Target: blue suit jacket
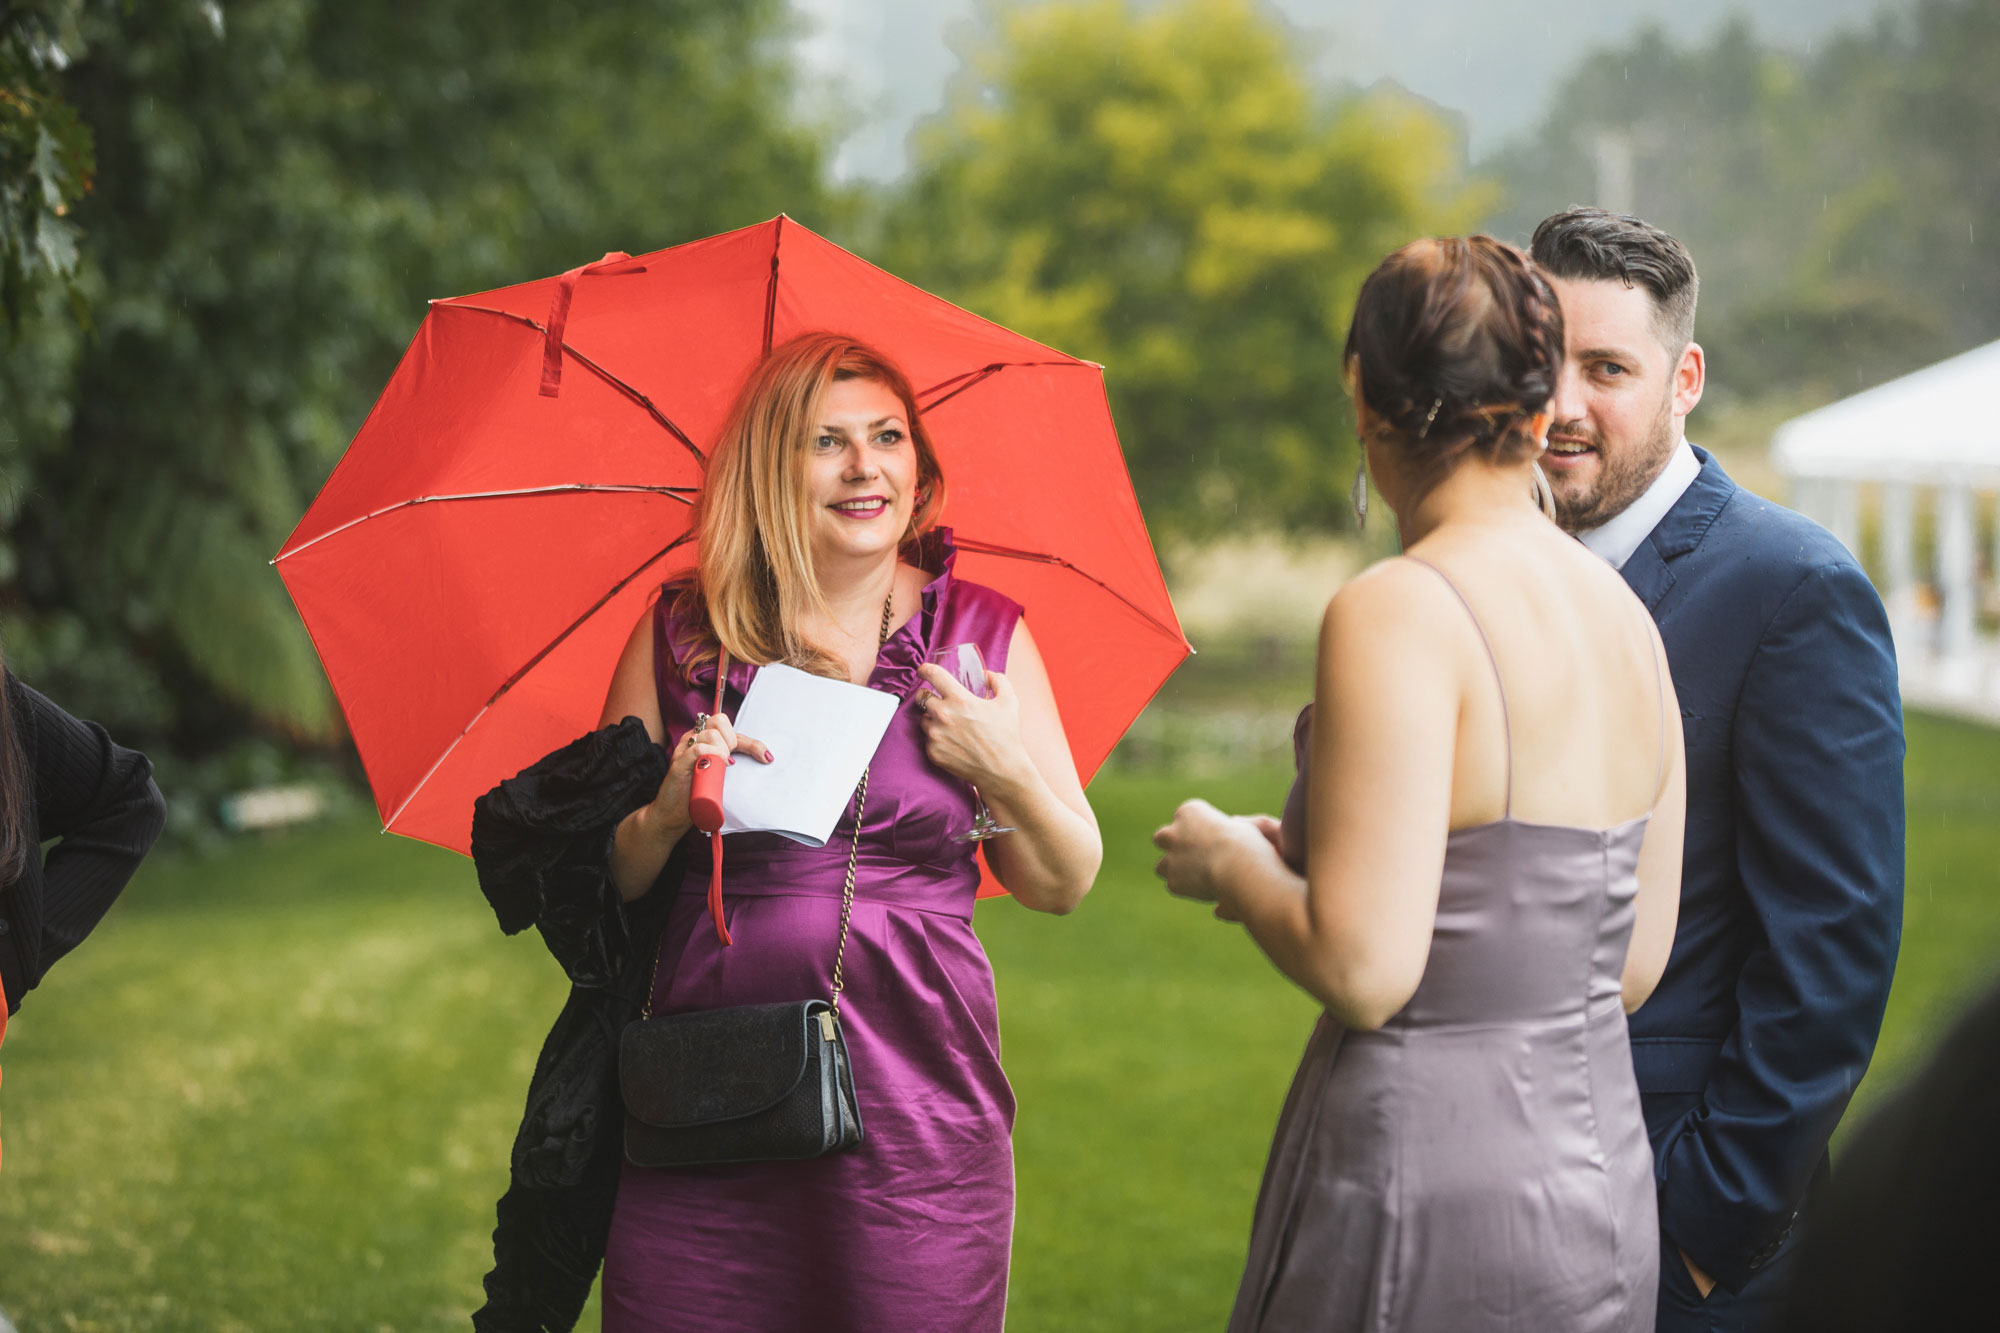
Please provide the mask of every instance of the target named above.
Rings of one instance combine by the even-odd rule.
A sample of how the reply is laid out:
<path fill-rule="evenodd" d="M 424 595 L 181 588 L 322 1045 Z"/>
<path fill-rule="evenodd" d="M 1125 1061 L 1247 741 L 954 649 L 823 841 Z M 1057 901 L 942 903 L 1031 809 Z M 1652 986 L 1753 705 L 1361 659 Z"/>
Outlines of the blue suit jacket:
<path fill-rule="evenodd" d="M 1655 993 L 1630 1021 L 1634 1060 L 1656 1156 L 1662 1233 L 1726 1287 L 1736 1291 L 1781 1250 L 1826 1145 L 1873 1053 L 1900 938 L 1904 861 L 1903 726 L 1893 645 L 1881 601 L 1851 553 L 1816 523 L 1739 488 L 1710 456 L 1699 451 L 1701 474 L 1624 567 L 1623 575 L 1658 621 L 1679 699 L 1687 753 L 1687 817 L 1681 906 L 1670 962 Z"/>

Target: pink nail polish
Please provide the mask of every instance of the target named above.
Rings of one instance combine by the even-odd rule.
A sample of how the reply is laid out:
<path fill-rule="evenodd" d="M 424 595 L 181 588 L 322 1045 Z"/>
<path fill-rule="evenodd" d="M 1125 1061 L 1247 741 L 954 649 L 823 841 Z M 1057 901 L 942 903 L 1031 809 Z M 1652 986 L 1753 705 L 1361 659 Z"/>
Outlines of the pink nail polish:
<path fill-rule="evenodd" d="M 764 761 L 766 764 L 773 762 L 775 757 L 772 751 L 767 748 L 764 752 Z"/>

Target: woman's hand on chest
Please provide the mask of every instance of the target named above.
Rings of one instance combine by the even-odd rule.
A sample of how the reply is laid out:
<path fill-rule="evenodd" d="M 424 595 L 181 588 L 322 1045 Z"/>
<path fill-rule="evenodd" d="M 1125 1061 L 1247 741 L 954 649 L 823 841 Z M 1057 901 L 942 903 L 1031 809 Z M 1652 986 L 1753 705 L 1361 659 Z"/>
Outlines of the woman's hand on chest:
<path fill-rule="evenodd" d="M 946 773 L 977 786 L 987 796 L 1003 795 L 1012 787 L 1037 780 L 1035 770 L 1023 741 L 1019 698 L 1003 673 L 988 671 L 987 679 L 993 692 L 992 698 L 979 699 L 942 667 L 927 662 L 918 669 L 925 686 L 917 698 L 927 757 Z"/>

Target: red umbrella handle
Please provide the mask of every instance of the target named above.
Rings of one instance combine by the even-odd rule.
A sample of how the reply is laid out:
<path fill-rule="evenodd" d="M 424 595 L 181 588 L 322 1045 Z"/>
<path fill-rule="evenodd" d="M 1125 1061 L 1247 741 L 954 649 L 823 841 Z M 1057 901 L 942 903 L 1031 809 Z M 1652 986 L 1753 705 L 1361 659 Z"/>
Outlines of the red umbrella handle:
<path fill-rule="evenodd" d="M 708 896 L 708 905 L 718 938 L 725 947 L 733 940 L 724 922 L 721 882 L 723 859 L 723 840 L 720 832 L 723 821 L 722 795 L 726 764 L 705 755 L 696 762 L 691 778 L 690 793 L 690 817 L 695 826 L 710 835 L 712 867 Z M 717 674 L 713 713 L 722 714 L 727 668 L 727 652 L 718 645 Z"/>
<path fill-rule="evenodd" d="M 692 776 L 689 809 L 694 827 L 712 835 L 719 832 L 723 820 L 722 803 L 723 764 L 707 756 L 697 759 Z"/>

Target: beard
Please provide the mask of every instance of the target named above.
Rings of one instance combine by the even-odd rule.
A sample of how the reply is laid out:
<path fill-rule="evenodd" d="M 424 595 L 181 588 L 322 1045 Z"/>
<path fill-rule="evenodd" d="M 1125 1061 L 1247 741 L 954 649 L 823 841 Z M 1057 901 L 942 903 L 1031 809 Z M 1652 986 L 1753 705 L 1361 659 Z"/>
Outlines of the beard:
<path fill-rule="evenodd" d="M 1555 423 L 1549 433 L 1585 440 L 1596 452 L 1600 468 L 1594 480 L 1551 478 L 1559 527 L 1571 534 L 1600 526 L 1624 511 L 1645 492 L 1662 471 L 1677 441 L 1672 414 L 1672 391 L 1662 397 L 1659 411 L 1641 438 L 1607 451 L 1602 437 L 1579 422 Z"/>

